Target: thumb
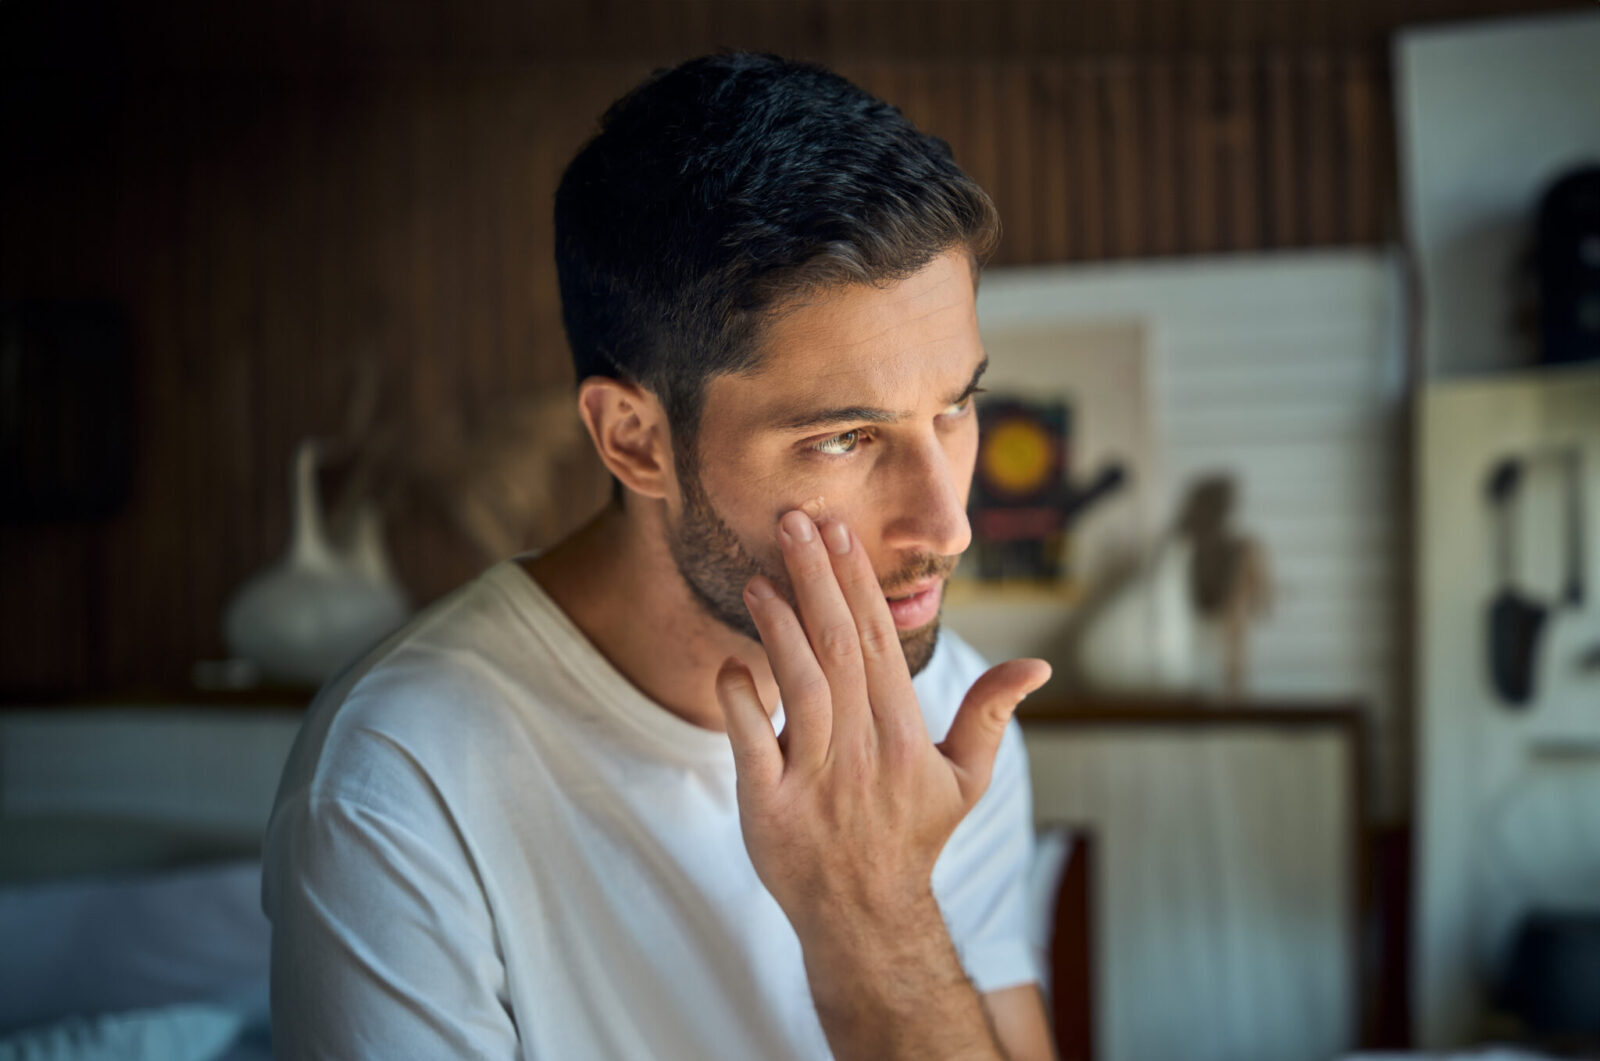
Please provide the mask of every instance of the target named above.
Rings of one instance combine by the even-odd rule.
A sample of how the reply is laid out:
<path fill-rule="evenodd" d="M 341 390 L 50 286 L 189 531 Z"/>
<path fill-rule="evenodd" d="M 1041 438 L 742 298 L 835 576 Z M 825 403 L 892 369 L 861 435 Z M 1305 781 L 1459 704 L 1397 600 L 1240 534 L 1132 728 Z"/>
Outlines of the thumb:
<path fill-rule="evenodd" d="M 716 692 L 734 755 L 736 773 L 741 788 L 751 784 L 758 790 L 771 789 L 782 774 L 783 760 L 770 717 L 761 700 L 752 675 L 747 667 L 733 656 L 723 662 L 716 679 Z"/>
<path fill-rule="evenodd" d="M 976 681 L 964 698 L 940 750 L 952 762 L 964 798 L 970 808 L 987 788 L 996 756 L 1007 725 L 1020 701 L 1047 681 L 1051 673 L 1050 664 L 1038 659 L 1014 659 L 993 667 Z"/>

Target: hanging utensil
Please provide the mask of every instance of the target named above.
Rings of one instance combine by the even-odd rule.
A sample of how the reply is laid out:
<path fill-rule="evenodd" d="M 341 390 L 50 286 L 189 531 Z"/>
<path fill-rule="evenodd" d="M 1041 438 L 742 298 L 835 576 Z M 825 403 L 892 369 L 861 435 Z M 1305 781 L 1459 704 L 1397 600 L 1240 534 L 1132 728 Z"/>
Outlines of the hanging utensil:
<path fill-rule="evenodd" d="M 1486 486 L 1496 528 L 1497 575 L 1500 588 L 1491 599 L 1488 612 L 1489 661 L 1492 683 L 1502 699 L 1514 707 L 1526 706 L 1534 697 L 1538 662 L 1543 635 L 1553 614 L 1563 608 L 1581 608 L 1585 599 L 1584 513 L 1582 455 L 1577 447 L 1534 455 L 1530 458 L 1508 457 L 1495 464 Z M 1561 592 L 1555 605 L 1547 605 L 1524 594 L 1517 586 L 1518 552 L 1515 515 L 1523 480 L 1531 462 L 1543 459 L 1559 460 L 1565 484 L 1564 572 Z"/>
<path fill-rule="evenodd" d="M 1497 574 L 1500 587 L 1491 600 L 1488 612 L 1489 659 L 1491 679 L 1498 694 L 1509 704 L 1520 707 L 1532 700 L 1538 647 L 1548 614 L 1547 608 L 1523 594 L 1516 586 L 1516 531 L 1513 505 L 1518 495 L 1525 468 L 1521 458 L 1505 458 L 1496 465 L 1489 478 L 1488 493 L 1496 528 Z"/>

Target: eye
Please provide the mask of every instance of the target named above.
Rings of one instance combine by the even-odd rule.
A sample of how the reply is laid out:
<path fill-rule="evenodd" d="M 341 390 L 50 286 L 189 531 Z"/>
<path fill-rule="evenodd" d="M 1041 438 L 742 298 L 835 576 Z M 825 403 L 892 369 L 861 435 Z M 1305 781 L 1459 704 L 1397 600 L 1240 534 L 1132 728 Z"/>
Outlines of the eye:
<path fill-rule="evenodd" d="M 863 438 L 863 430 L 855 429 L 822 440 L 812 444 L 810 448 L 819 453 L 830 456 L 844 456 L 857 449 Z"/>
<path fill-rule="evenodd" d="M 985 391 L 981 388 L 975 388 L 959 401 L 946 408 L 941 415 L 947 418 L 954 418 L 963 415 L 972 409 L 977 395 Z"/>

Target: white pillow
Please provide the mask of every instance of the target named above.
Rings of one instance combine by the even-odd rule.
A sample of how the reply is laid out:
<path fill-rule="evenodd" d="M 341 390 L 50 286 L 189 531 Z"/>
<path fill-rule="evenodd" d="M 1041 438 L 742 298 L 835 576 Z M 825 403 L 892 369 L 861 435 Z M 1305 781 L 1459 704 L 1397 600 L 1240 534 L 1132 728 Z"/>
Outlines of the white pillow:
<path fill-rule="evenodd" d="M 266 1017 L 270 958 L 270 925 L 260 909 L 260 864 L 254 860 L 144 875 L 55 882 L 0 888 L 0 1034 L 62 1021 L 75 1015 L 131 1012 L 188 1003 L 205 1003 L 244 1013 L 263 1025 Z"/>
<path fill-rule="evenodd" d="M 28 1030 L 0 1039 L 0 1061 L 213 1061 L 232 1045 L 246 1022 L 243 1014 L 222 1007 L 202 1004 L 190 1004 L 86 1018 L 76 1017 L 47 1027 Z"/>

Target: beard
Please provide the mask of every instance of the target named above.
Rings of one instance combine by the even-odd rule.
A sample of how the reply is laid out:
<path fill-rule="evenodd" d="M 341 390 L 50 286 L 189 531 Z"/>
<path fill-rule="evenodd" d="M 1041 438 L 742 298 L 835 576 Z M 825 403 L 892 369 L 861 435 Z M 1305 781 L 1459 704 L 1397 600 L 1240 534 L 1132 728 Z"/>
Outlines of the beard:
<path fill-rule="evenodd" d="M 799 609 L 790 580 L 781 566 L 774 570 L 751 553 L 712 506 L 694 469 L 680 469 L 679 481 L 683 484 L 683 512 L 676 526 L 669 528 L 669 546 L 677 569 L 703 611 L 728 628 L 760 643 L 760 634 L 744 602 L 743 591 L 749 579 L 758 574 L 767 578 L 798 615 Z M 938 615 L 932 621 L 914 630 L 898 630 L 899 640 L 910 674 L 917 675 L 928 665 L 936 646 L 939 632 Z M 879 581 L 887 587 L 907 586 L 933 576 L 947 577 L 955 566 L 955 558 L 928 554 L 907 563 L 891 577 Z"/>

